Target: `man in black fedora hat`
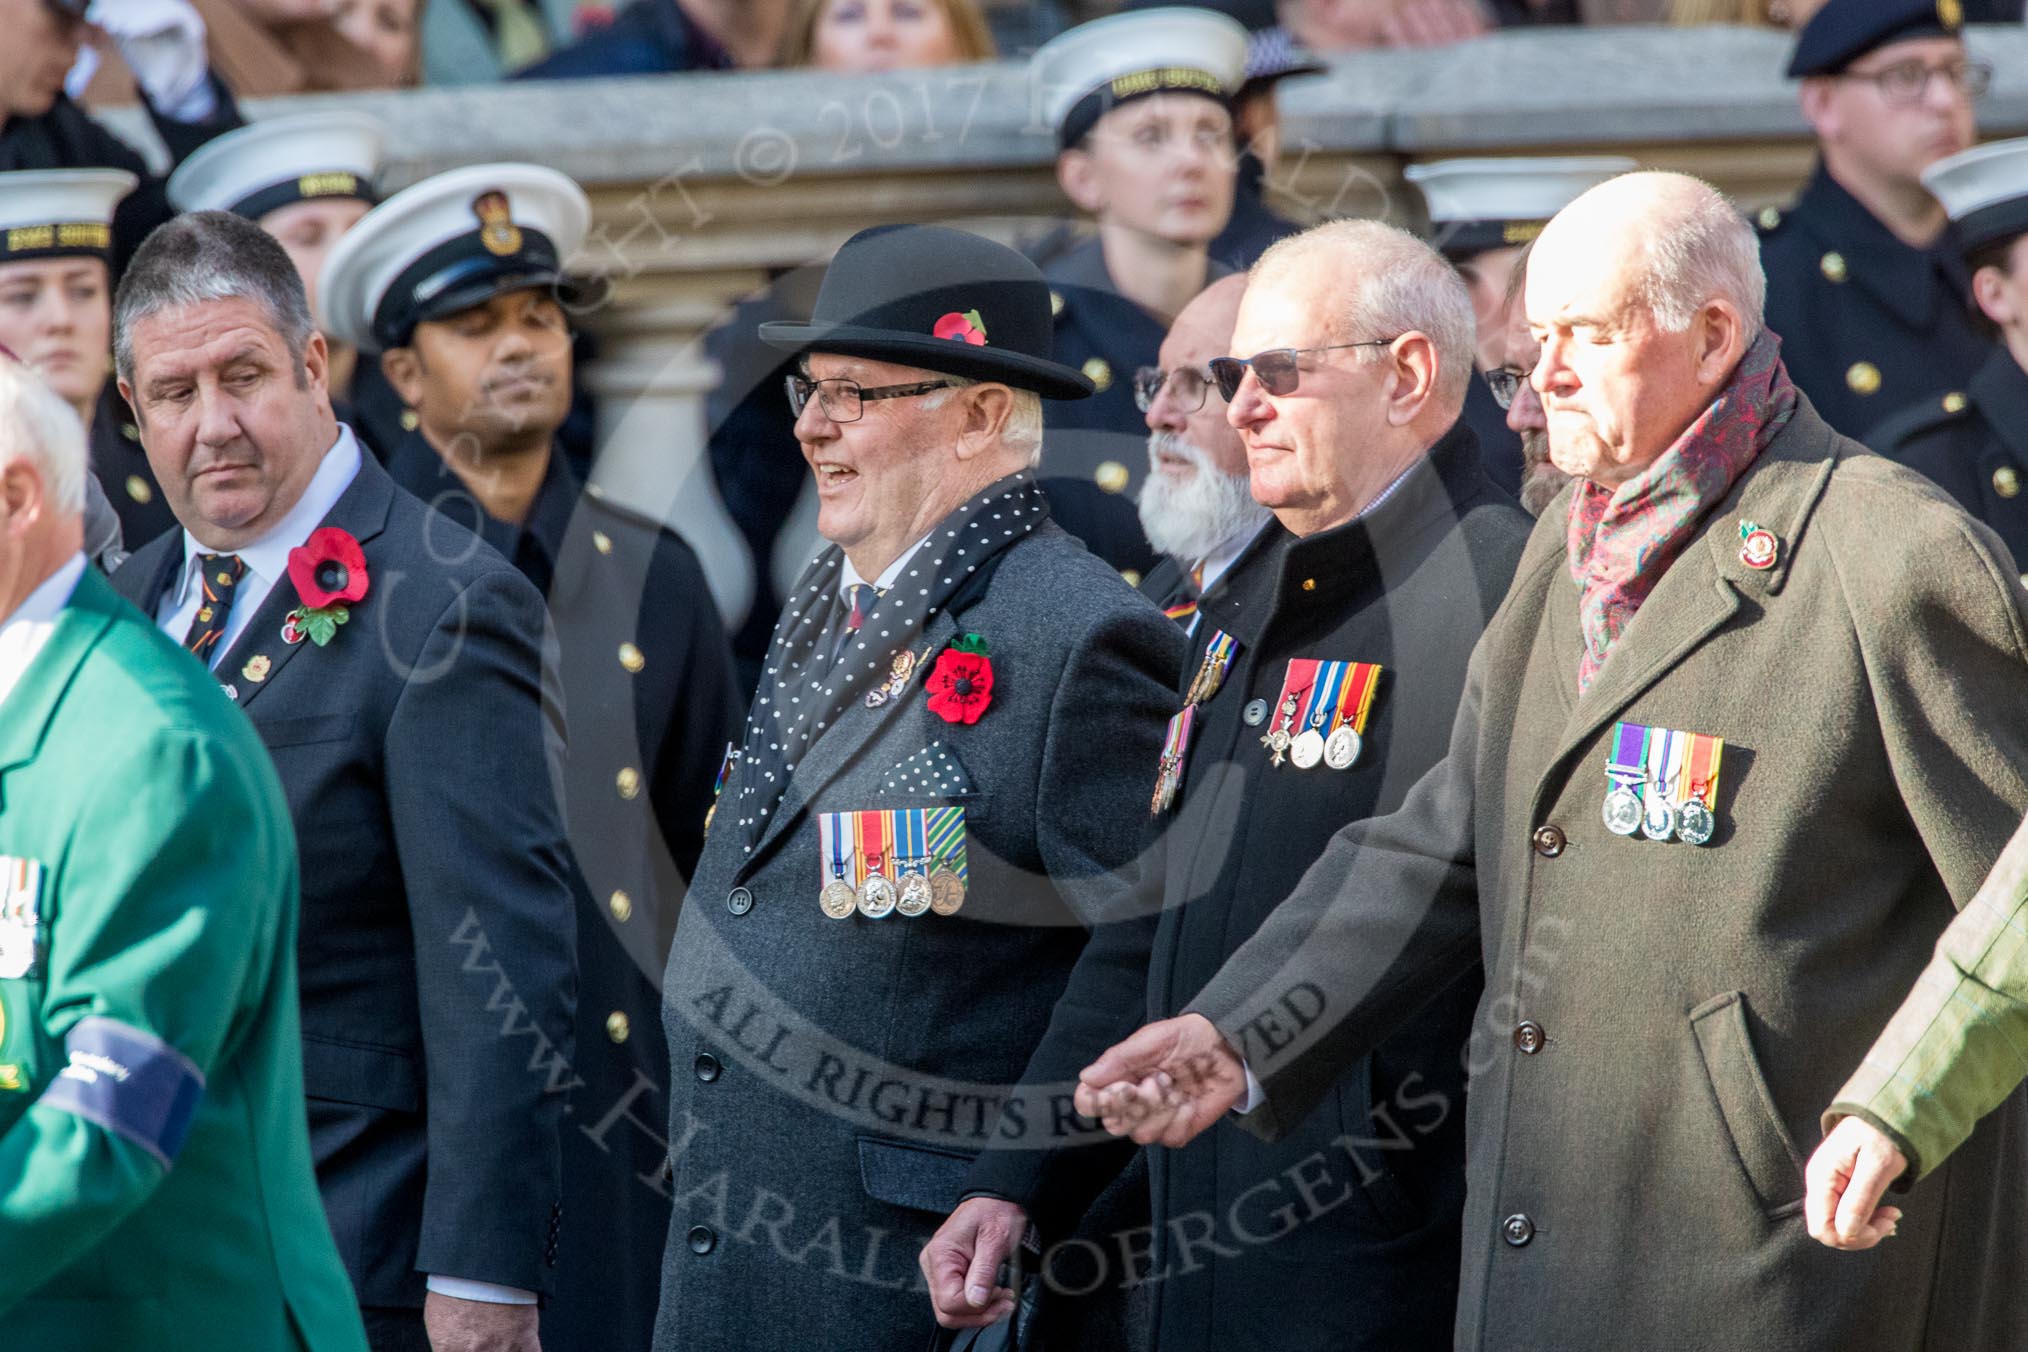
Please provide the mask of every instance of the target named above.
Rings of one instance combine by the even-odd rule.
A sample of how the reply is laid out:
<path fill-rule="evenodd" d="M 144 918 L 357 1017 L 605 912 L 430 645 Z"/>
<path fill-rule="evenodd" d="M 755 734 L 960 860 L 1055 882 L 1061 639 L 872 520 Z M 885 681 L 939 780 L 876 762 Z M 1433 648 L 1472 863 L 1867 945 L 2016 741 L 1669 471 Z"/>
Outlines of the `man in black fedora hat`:
<path fill-rule="evenodd" d="M 829 270 L 809 323 L 766 323 L 762 338 L 799 356 L 786 392 L 818 491 L 824 547 L 792 588 L 680 919 L 664 988 L 664 1021 L 672 1059 L 669 1181 L 674 1209 L 654 1345 L 665 1352 L 761 1348 L 889 1349 L 927 1345 L 935 1326 L 917 1285 L 916 1254 L 957 1200 L 966 1165 L 1007 1118 L 1007 1096 L 1050 1021 L 1082 1017 L 1057 1001 L 1094 925 L 1122 892 L 1142 834 L 1182 644 L 1178 629 L 1052 521 L 1032 471 L 1041 446 L 1041 399 L 1084 397 L 1090 382 L 1054 360 L 1048 286 L 1035 266 L 1010 249 L 953 229 L 910 226 L 867 230 L 844 244 Z M 1047 1098 L 1014 1110 L 1039 1137 L 1068 1123 Z"/>

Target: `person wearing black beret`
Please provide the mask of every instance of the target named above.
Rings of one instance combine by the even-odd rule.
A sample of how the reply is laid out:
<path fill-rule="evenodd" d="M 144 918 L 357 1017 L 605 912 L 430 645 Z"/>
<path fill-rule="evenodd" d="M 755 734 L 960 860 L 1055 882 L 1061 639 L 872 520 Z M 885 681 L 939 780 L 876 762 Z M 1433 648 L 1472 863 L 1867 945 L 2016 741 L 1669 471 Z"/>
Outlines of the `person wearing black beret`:
<path fill-rule="evenodd" d="M 753 1349 L 924 1349 L 936 1330 L 915 1265 L 1051 1021 L 1086 1016 L 1057 1006 L 1073 965 L 1129 886 L 1183 651 L 1182 631 L 1056 524 L 1034 477 L 1046 401 L 1088 398 L 1092 382 L 1056 359 L 1047 281 L 1014 249 L 942 226 L 892 226 L 854 235 L 830 263 L 808 322 L 767 321 L 760 337 L 798 359 L 784 389 L 819 497 L 823 547 L 791 588 L 680 919 L 663 988 L 670 1075 L 668 1188 L 674 1203 L 654 1345 L 658 1352 L 749 1352 Z M 1039 1130 L 1051 1121 L 1047 1098 L 1022 1105 Z"/>
<path fill-rule="evenodd" d="M 1932 165 L 1924 180 L 1949 210 L 1952 222 L 1948 240 L 1960 252 L 1971 275 L 1968 302 L 1975 322 L 1999 344 L 1961 387 L 1922 400 L 1883 423 L 1870 440 L 1875 449 L 1928 476 L 2003 538 L 2018 564 L 2028 559 L 2028 500 L 2020 496 L 2028 483 L 2028 138 L 1983 145 Z"/>
<path fill-rule="evenodd" d="M 1960 303 L 1967 284 L 1960 258 L 1940 240 L 1946 221 L 1944 210 L 1922 183 L 1923 170 L 1975 142 L 1974 104 L 1990 83 L 1992 68 L 1969 55 L 1961 39 L 1961 0 L 1828 0 L 1799 33 L 1787 74 L 1802 81 L 1801 104 L 1818 137 L 1822 157 L 1802 194 L 1787 212 L 1772 208 L 1760 212 L 1769 327 L 1785 339 L 1784 356 L 1794 380 L 1831 425 L 1847 436 L 1862 437 L 1901 407 L 1959 389 L 1992 350 Z"/>

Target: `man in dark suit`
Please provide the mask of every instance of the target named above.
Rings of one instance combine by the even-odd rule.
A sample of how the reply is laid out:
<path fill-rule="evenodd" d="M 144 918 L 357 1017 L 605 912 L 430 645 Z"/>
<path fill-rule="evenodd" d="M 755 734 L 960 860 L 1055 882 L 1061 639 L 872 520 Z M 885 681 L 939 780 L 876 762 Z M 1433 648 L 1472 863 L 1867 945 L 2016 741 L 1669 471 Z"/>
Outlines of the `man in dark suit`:
<path fill-rule="evenodd" d="M 1253 270 L 1231 339 L 1236 351 L 1263 353 L 1252 363 L 1218 359 L 1226 416 L 1244 439 L 1255 494 L 1276 516 L 1203 599 L 1152 806 L 1167 837 L 1131 908 L 1160 912 L 1152 946 L 1125 947 L 1146 930 L 1114 925 L 1086 951 L 1064 999 L 1077 1008 L 1113 1010 L 1113 1035 L 1175 1012 L 1256 929 L 1346 822 L 1393 809 L 1446 748 L 1476 638 L 1508 589 L 1530 522 L 1485 476 L 1461 405 L 1473 374 L 1473 304 L 1462 281 L 1430 247 L 1383 223 L 1330 223 L 1273 247 Z M 1154 1345 L 1171 1352 L 1274 1348 L 1281 1352 L 1439 1352 L 1450 1347 L 1463 1196 L 1464 1046 L 1481 982 L 1476 969 L 1442 984 L 1420 1015 L 1353 1067 L 1276 1143 L 1259 1142 L 1230 1121 L 1189 1150 L 1150 1150 L 1154 1236 L 1146 1279 L 1155 1293 Z M 1070 1143 L 1045 1151 L 1018 1142 L 983 1154 L 966 1181 L 969 1196 L 923 1255 L 933 1301 L 943 1322 L 961 1328 L 984 1318 L 975 1296 L 1032 1218 L 1050 1240 L 1122 1163 L 1114 1149 Z M 1102 1020 L 1060 1021 L 1031 1062 L 1028 1085 L 1068 1082 L 1111 1039 Z M 1294 1322 L 1276 1317 L 1290 1290 L 1331 1290 Z M 1300 368 L 1277 368 L 1276 349 L 1304 350 Z M 1373 278 L 1409 300 L 1374 300 Z"/>
<path fill-rule="evenodd" d="M 1829 0 L 1800 32 L 1787 74 L 1801 80 L 1801 107 L 1817 133 L 1822 158 L 1802 194 L 1787 212 L 1768 207 L 1758 218 L 1767 283 L 1766 324 L 1787 342 L 1783 353 L 1795 382 L 1835 429 L 1857 439 L 1903 407 L 1962 387 L 1992 349 L 1964 309 L 1967 282 L 1960 259 L 1942 240 L 1946 212 L 1920 181 L 1927 166 L 1976 142 L 1974 103 L 1991 79 L 1992 67 L 1970 59 L 1961 39 L 1958 0 Z"/>
<path fill-rule="evenodd" d="M 547 1352 L 594 1352 L 647 1347 L 659 1284 L 653 1263 L 615 1261 L 615 1255 L 658 1252 L 669 1222 L 659 1123 L 669 1062 L 660 1030 L 660 978 L 684 885 L 700 853 L 716 774 L 739 722 L 727 639 L 695 553 L 668 528 L 578 480 L 553 440 L 571 404 L 571 335 L 557 261 L 578 251 L 590 213 L 583 191 L 565 175 L 535 165 L 474 165 L 422 181 L 374 209 L 345 237 L 325 273 L 323 330 L 376 360 L 419 423 L 387 460 L 390 477 L 428 504 L 434 517 L 469 527 L 496 547 L 547 597 L 556 643 L 546 685 L 562 702 L 568 735 L 562 785 L 578 875 L 579 1010 L 572 1117 L 587 1129 L 564 1133 L 565 1207 L 556 1292 L 542 1319 Z M 512 239 L 488 238 L 472 203 L 496 198 Z"/>
<path fill-rule="evenodd" d="M 960 231 L 912 226 L 867 230 L 846 243 L 829 269 L 810 323 L 769 323 L 762 335 L 804 359 L 789 392 L 805 457 L 817 478 L 825 547 L 793 588 L 681 919 L 665 985 L 665 1023 L 673 1060 L 670 1128 L 675 1208 L 655 1340 L 662 1352 L 763 1348 L 892 1349 L 926 1345 L 935 1327 L 914 1286 L 914 1254 L 958 1199 L 960 1181 L 1042 1033 L 1092 926 L 1106 916 L 1137 850 L 1182 639 L 1178 629 L 1052 522 L 1031 471 L 1042 439 L 1041 399 L 1088 395 L 1086 378 L 1052 360 L 1047 282 L 1019 253 Z M 1039 1123 L 1051 1105 L 1025 1104 Z"/>
<path fill-rule="evenodd" d="M 536 1298 L 551 1288 L 559 1217 L 559 1128 L 569 1088 L 575 968 L 569 857 L 544 750 L 540 596 L 504 559 L 397 488 L 329 409 L 324 340 L 314 330 L 295 266 L 265 230 L 237 216 L 204 211 L 163 226 L 137 255 L 115 299 L 115 351 L 122 393 L 135 409 L 144 445 L 184 529 L 139 550 L 116 577 L 118 588 L 213 669 L 226 695 L 244 707 L 276 763 L 299 838 L 304 884 L 300 951 L 304 1068 L 313 1151 L 328 1214 L 377 1352 L 536 1347 Z"/>

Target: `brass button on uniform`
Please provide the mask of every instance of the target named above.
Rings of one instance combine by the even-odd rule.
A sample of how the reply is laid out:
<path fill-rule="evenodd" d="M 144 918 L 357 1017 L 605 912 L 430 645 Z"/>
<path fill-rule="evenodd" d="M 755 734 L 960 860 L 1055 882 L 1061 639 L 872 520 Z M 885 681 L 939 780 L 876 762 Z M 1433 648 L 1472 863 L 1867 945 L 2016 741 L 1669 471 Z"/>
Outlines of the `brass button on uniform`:
<path fill-rule="evenodd" d="M 1531 1056 L 1538 1054 L 1546 1043 L 1546 1033 L 1540 1024 L 1531 1020 L 1520 1023 L 1514 1030 L 1513 1039 L 1516 1049 L 1523 1054 Z"/>
<path fill-rule="evenodd" d="M 615 1011 L 608 1016 L 605 1024 L 607 1035 L 614 1044 L 621 1044 L 627 1041 L 631 1032 L 630 1020 L 627 1014 L 621 1011 Z"/>
<path fill-rule="evenodd" d="M 1942 409 L 1949 414 L 1956 414 L 1962 412 L 1967 405 L 1967 397 L 1963 392 L 1953 391 L 1944 395 L 1942 399 Z"/>
<path fill-rule="evenodd" d="M 753 910 L 754 898 L 750 890 L 744 887 L 737 887 L 728 894 L 726 905 L 729 912 L 736 916 L 742 916 Z"/>
<path fill-rule="evenodd" d="M 704 1083 L 712 1083 L 719 1079 L 722 1072 L 722 1065 L 714 1055 L 707 1052 L 698 1055 L 695 1059 L 693 1068 L 696 1079 Z"/>
<path fill-rule="evenodd" d="M 2021 489 L 2020 477 L 2016 469 L 2011 466 L 2002 466 L 1994 471 L 1992 478 L 1994 490 L 2001 498 L 2010 499 L 2018 495 Z"/>
<path fill-rule="evenodd" d="M 645 659 L 641 649 L 629 641 L 620 645 L 618 651 L 618 659 L 623 668 L 630 673 L 638 674 L 645 667 Z"/>
<path fill-rule="evenodd" d="M 1779 208 L 1769 206 L 1763 208 L 1758 214 L 1757 220 L 1760 227 L 1764 230 L 1774 230 L 1782 223 L 1782 213 Z"/>
<path fill-rule="evenodd" d="M 1061 293 L 1052 289 L 1050 293 L 1050 303 L 1052 317 L 1061 316 L 1065 307 L 1065 301 Z"/>
<path fill-rule="evenodd" d="M 1881 386 L 1882 378 L 1879 368 L 1870 362 L 1862 361 L 1854 364 L 1848 369 L 1846 376 L 1848 387 L 1854 392 L 1864 396 L 1876 393 Z"/>
<path fill-rule="evenodd" d="M 693 1253 L 700 1256 L 708 1254 L 715 1248 L 717 1236 L 710 1227 L 699 1225 L 691 1228 L 687 1235 L 687 1245 Z"/>
<path fill-rule="evenodd" d="M 1537 853 L 1545 858 L 1556 858 L 1563 853 L 1567 843 L 1565 834 L 1559 827 L 1552 825 L 1544 825 L 1533 833 L 1532 842 Z"/>
<path fill-rule="evenodd" d="M 1111 387 L 1113 380 L 1113 373 L 1109 363 L 1104 358 L 1096 356 L 1088 359 L 1083 365 L 1082 372 L 1094 384 L 1096 392 L 1102 393 Z"/>
<path fill-rule="evenodd" d="M 1317 588 L 1317 581 L 1313 578 L 1306 578 L 1301 582 L 1301 587 L 1304 592 L 1314 592 Z"/>
<path fill-rule="evenodd" d="M 412 410 L 404 410 L 401 414 L 399 419 L 401 427 L 406 431 L 414 431 L 419 424 L 418 415 Z"/>
<path fill-rule="evenodd" d="M 1101 463 L 1094 472 L 1094 480 L 1100 489 L 1109 494 L 1117 494 L 1125 490 L 1129 484 L 1130 474 L 1126 466 L 1120 462 L 1113 460 L 1108 460 Z"/>
<path fill-rule="evenodd" d="M 1502 1237 L 1508 1245 L 1517 1248 L 1524 1247 L 1530 1243 L 1535 1236 L 1536 1228 L 1531 1218 L 1524 1214 L 1515 1214 L 1505 1219 L 1501 1226 Z"/>
<path fill-rule="evenodd" d="M 131 500 L 138 504 L 145 505 L 151 502 L 154 496 L 152 486 L 140 475 L 129 475 L 125 482 L 125 488 Z"/>
<path fill-rule="evenodd" d="M 1126 569 L 1121 571 L 1121 577 L 1129 586 L 1138 588 L 1142 581 L 1142 574 L 1136 569 Z"/>
<path fill-rule="evenodd" d="M 1820 260 L 1820 270 L 1825 278 L 1834 283 L 1843 283 L 1849 278 L 1849 270 L 1846 261 L 1840 253 L 1833 251 L 1824 254 Z"/>
<path fill-rule="evenodd" d="M 620 770 L 616 777 L 616 790 L 623 799 L 631 800 L 638 796 L 641 785 L 639 771 L 630 767 Z"/>
<path fill-rule="evenodd" d="M 623 890 L 614 890 L 609 900 L 610 912 L 615 920 L 623 923 L 629 920 L 633 912 L 633 904 L 628 893 Z"/>
<path fill-rule="evenodd" d="M 610 537 L 604 531 L 594 530 L 591 537 L 595 548 L 601 555 L 609 555 L 613 548 L 613 543 Z"/>

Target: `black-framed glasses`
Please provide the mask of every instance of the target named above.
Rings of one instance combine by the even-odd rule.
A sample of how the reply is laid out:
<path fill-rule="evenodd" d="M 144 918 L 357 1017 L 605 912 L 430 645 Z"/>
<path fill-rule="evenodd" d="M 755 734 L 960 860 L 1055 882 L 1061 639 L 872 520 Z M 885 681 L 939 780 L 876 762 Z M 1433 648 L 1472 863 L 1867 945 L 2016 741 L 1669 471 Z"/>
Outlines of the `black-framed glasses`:
<path fill-rule="evenodd" d="M 1223 399 L 1230 402 L 1235 398 L 1249 367 L 1267 393 L 1281 397 L 1294 393 L 1298 387 L 1301 373 L 1300 358 L 1307 354 L 1366 347 L 1385 347 L 1398 340 L 1398 334 L 1396 338 L 1302 348 L 1281 348 L 1262 351 L 1249 358 L 1219 357 L 1208 362 L 1209 371 Z"/>
<path fill-rule="evenodd" d="M 1172 371 L 1143 366 L 1135 372 L 1133 387 L 1136 405 L 1144 413 L 1150 410 L 1163 388 L 1167 385 L 1178 408 L 1184 412 L 1195 412 L 1203 407 L 1214 378 L 1207 367 L 1180 367 Z"/>
<path fill-rule="evenodd" d="M 917 396 L 952 387 L 951 380 L 943 379 L 880 387 L 862 387 L 857 382 L 841 377 L 813 379 L 798 373 L 789 373 L 784 380 L 793 416 L 800 418 L 812 395 L 816 396 L 826 418 L 835 423 L 848 423 L 862 418 L 864 402 Z"/>
<path fill-rule="evenodd" d="M 1498 406 L 1503 410 L 1510 409 L 1522 385 L 1530 379 L 1533 370 L 1503 367 L 1481 372 L 1482 377 Z"/>
<path fill-rule="evenodd" d="M 1841 72 L 1839 78 L 1874 84 L 1886 102 L 1899 106 L 1914 106 L 1925 97 L 1933 79 L 1941 78 L 1972 101 L 1988 92 L 1994 73 L 1993 65 L 1985 62 L 1962 60 L 1932 66 L 1917 59 L 1891 65 L 1875 72 Z"/>

